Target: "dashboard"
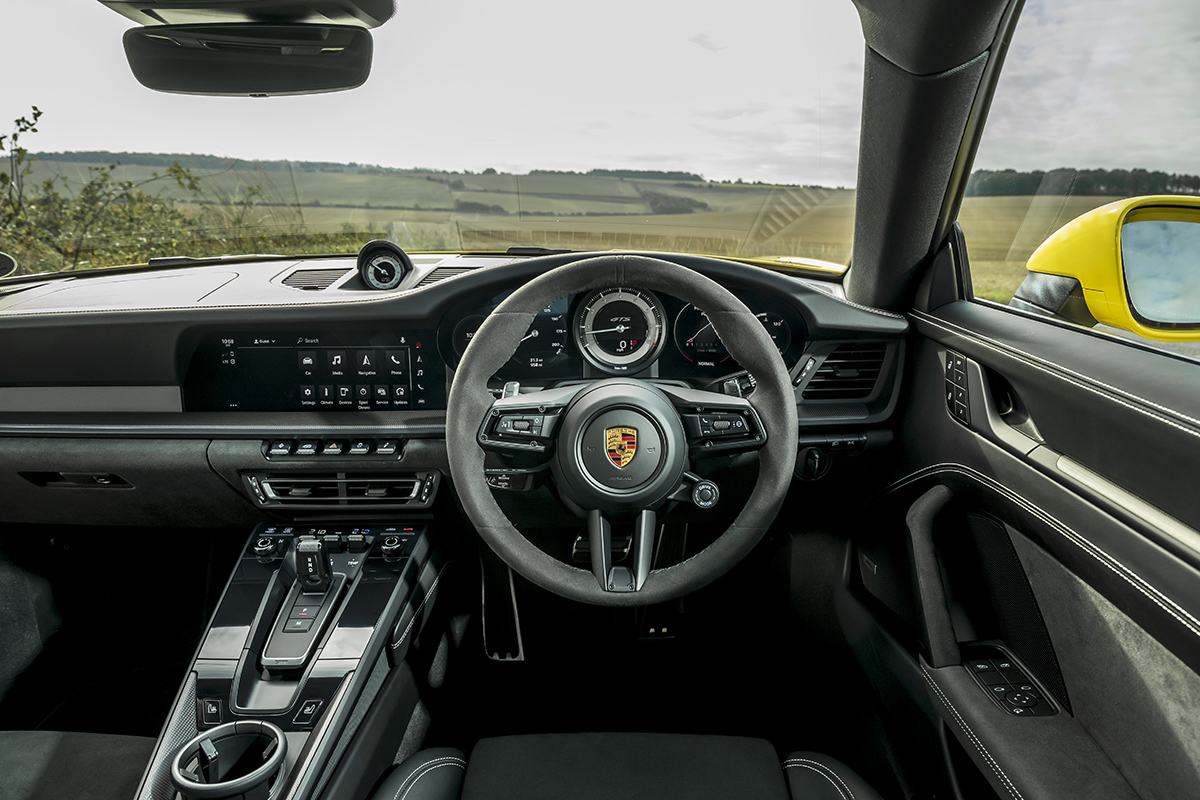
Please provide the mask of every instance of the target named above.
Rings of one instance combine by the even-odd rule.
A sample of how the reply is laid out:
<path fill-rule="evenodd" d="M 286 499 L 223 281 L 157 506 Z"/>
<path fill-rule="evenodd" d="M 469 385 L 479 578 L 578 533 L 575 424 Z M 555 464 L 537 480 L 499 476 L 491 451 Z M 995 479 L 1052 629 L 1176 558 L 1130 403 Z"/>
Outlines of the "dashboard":
<path fill-rule="evenodd" d="M 0 352 L 0 427 L 25 432 L 85 424 L 79 414 L 162 413 L 120 423 L 136 429 L 153 421 L 159 430 L 186 428 L 201 433 L 219 417 L 221 428 L 265 431 L 326 426 L 418 431 L 420 436 L 438 435 L 454 370 L 483 320 L 502 301 L 531 278 L 589 254 L 565 253 L 547 255 L 459 254 L 414 256 L 412 271 L 392 290 L 378 291 L 358 281 L 355 261 L 344 257 L 264 260 L 31 280 L 0 286 L 0 333 L 8 344 Z M 753 381 L 729 355 L 702 311 L 678 298 L 641 289 L 633 272 L 624 286 L 609 286 L 559 300 L 538 312 L 513 356 L 491 381 L 493 392 L 514 381 L 526 392 L 564 382 L 627 376 L 725 392 L 733 379 L 744 395 Z M 865 425 L 889 415 L 908 322 L 900 316 L 849 304 L 837 296 L 840 286 L 725 260 L 695 256 L 654 254 L 695 270 L 725 285 L 756 314 L 778 349 L 794 384 L 802 425 L 852 420 Z"/>
<path fill-rule="evenodd" d="M 278 258 L 0 281 L 0 487 L 9 521 L 71 521 L 83 515 L 99 524 L 241 525 L 279 508 L 315 513 L 421 506 L 429 477 L 447 474 L 446 429 L 464 421 L 447 419 L 446 401 L 458 364 L 484 317 L 533 277 L 592 254 L 414 254 L 412 270 L 391 290 L 359 283 L 355 259 L 343 257 Z M 899 315 L 846 303 L 838 285 L 727 260 L 654 253 L 720 282 L 755 313 L 780 352 L 795 393 L 800 442 L 830 441 L 831 452 L 885 431 L 897 400 L 909 322 Z M 512 357 L 489 382 L 493 393 L 530 391 L 618 375 L 743 397 L 753 390 L 752 379 L 729 355 L 702 312 L 676 297 L 644 290 L 630 271 L 621 284 L 562 298 L 537 313 Z M 544 524 L 554 505 L 524 494 L 508 512 L 529 515 L 531 524 Z M 717 453 L 700 469 L 720 469 Z"/>

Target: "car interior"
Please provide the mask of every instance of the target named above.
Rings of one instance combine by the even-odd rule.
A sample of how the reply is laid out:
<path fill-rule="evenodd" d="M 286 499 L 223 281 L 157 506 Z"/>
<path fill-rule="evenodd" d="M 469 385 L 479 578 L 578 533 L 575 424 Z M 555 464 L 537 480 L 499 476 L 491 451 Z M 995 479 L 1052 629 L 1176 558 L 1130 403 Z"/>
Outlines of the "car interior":
<path fill-rule="evenodd" d="M 609 798 L 1072 800 L 1200 797 L 1200 362 L 1054 318 L 1044 292 L 1008 307 L 973 300 L 968 246 L 957 216 L 1023 0 L 855 0 L 866 48 L 852 265 L 843 273 L 687 253 L 519 246 L 496 252 L 409 253 L 389 240 L 364 241 L 356 254 L 179 261 L 0 282 L 0 798 L 116 800 L 439 800 Z M 159 53 L 164 25 L 322 19 L 349 25 L 345 58 L 394 13 L 390 0 L 102 1 L 143 28 L 124 43 L 139 82 L 204 93 L 200 73 Z M 311 91 L 366 79 L 359 63 L 312 78 Z M 272 75 L 271 93 L 291 92 L 293 75 Z"/>

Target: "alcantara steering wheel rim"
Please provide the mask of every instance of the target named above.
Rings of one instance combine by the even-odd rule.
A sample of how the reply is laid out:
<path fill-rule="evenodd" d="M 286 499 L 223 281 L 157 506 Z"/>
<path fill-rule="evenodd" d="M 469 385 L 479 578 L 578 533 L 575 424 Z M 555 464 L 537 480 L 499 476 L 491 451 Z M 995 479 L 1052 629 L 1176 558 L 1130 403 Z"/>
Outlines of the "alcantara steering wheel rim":
<path fill-rule="evenodd" d="M 797 422 L 795 396 L 783 361 L 757 317 L 726 288 L 694 271 L 664 260 L 639 255 L 606 255 L 579 260 L 547 272 L 516 290 L 485 319 L 462 357 L 452 382 L 447 411 L 447 445 L 451 477 L 469 518 L 485 542 L 514 570 L 540 587 L 573 600 L 602 606 L 633 606 L 667 601 L 699 589 L 725 573 L 754 549 L 774 519 L 790 485 L 795 461 Z M 754 376 L 757 389 L 745 402 L 763 427 L 758 479 L 748 501 L 730 527 L 708 547 L 678 564 L 651 572 L 638 591 L 607 591 L 591 572 L 557 560 L 531 543 L 514 527 L 497 504 L 485 477 L 482 424 L 491 414 L 495 401 L 486 383 L 509 360 L 539 310 L 565 296 L 605 287 L 634 287 L 671 294 L 704 310 L 733 358 Z"/>

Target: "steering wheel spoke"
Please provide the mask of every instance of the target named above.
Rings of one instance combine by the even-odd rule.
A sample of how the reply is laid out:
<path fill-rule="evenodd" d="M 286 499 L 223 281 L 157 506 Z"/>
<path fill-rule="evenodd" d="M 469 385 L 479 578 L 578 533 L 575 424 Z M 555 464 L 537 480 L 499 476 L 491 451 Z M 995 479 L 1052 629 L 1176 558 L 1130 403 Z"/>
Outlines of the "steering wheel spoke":
<path fill-rule="evenodd" d="M 663 389 L 683 421 L 688 439 L 690 454 L 693 458 L 739 451 L 757 450 L 767 443 L 767 431 L 753 405 L 746 398 L 664 385 Z"/>
<path fill-rule="evenodd" d="M 599 510 L 588 511 L 587 522 L 592 570 L 603 591 L 620 593 L 635 592 L 642 589 L 651 571 L 657 525 L 656 512 L 647 509 L 639 512 L 635 518 L 628 565 L 612 565 L 612 529 L 610 520 Z"/>
<path fill-rule="evenodd" d="M 494 401 L 479 427 L 477 438 L 480 447 L 484 450 L 503 453 L 545 455 L 551 451 L 562 412 L 580 390 L 579 386 L 565 387 L 503 397 Z"/>

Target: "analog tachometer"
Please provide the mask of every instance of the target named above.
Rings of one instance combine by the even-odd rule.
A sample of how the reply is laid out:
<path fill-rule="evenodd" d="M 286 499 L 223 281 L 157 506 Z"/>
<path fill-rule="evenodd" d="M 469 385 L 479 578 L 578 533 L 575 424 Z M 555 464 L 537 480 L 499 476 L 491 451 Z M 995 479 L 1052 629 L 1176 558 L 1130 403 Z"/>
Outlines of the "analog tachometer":
<path fill-rule="evenodd" d="M 664 310 L 659 300 L 649 292 L 632 288 L 622 287 L 601 290 L 585 297 L 578 307 L 575 319 L 575 340 L 587 360 L 604 372 L 619 374 L 637 371 L 651 363 L 659 354 L 664 332 Z"/>

